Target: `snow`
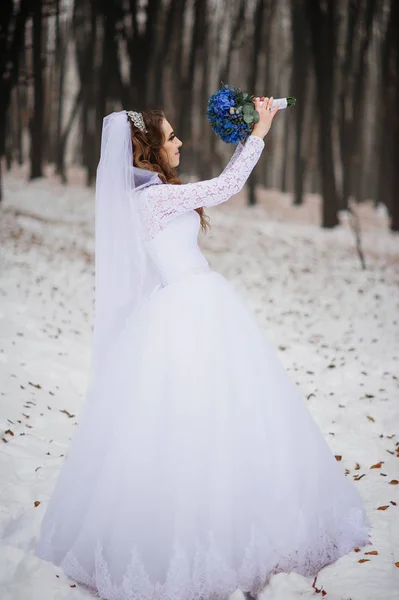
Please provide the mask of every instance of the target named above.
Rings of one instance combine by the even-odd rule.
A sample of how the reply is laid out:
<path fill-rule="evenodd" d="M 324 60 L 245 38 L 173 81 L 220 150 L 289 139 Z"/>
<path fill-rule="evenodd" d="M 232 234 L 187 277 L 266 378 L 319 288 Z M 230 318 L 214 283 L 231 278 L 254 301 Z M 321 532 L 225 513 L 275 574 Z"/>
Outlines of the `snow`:
<path fill-rule="evenodd" d="M 341 214 L 341 226 L 329 232 L 318 227 L 320 198 L 309 194 L 303 207 L 292 207 L 290 194 L 260 190 L 260 205 L 246 208 L 244 194 L 208 211 L 213 229 L 199 240 L 211 265 L 236 286 L 278 349 L 282 361 L 306 397 L 311 412 L 341 464 L 360 491 L 373 527 L 372 545 L 345 556 L 319 573 L 316 582 L 293 573 L 275 575 L 260 600 L 290 600 L 322 597 L 322 589 L 329 600 L 392 600 L 399 597 L 399 486 L 392 482 L 399 480 L 399 310 L 399 237 L 388 232 L 386 211 L 372 209 L 371 201 L 358 209 L 368 270 L 362 271 L 354 246 L 354 239 L 345 214 Z M 62 570 L 33 556 L 33 549 L 41 520 L 84 401 L 89 371 L 92 313 L 94 192 L 82 186 L 82 173 L 72 172 L 74 183 L 63 188 L 48 171 L 48 178 L 27 184 L 24 169 L 15 169 L 5 177 L 5 199 L 1 208 L 0 343 L 0 479 L 0 537 L 1 541 L 0 596 L 3 600 L 90 598 L 90 593 L 63 574 Z M 241 600 L 241 591 L 236 591 L 231 600 Z"/>

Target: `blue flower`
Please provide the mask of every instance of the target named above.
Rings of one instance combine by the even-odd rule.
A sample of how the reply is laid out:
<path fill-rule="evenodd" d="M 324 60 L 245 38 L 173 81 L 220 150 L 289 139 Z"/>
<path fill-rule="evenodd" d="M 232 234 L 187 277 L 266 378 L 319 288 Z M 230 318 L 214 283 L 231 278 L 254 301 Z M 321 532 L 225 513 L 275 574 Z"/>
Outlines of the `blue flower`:
<path fill-rule="evenodd" d="M 228 86 L 224 86 L 210 97 L 208 101 L 208 108 L 207 113 L 208 119 L 216 135 L 225 142 L 235 144 L 246 139 L 252 130 L 252 126 L 244 122 L 241 114 L 230 114 L 230 107 L 238 108 L 238 104 L 237 99 L 240 92 L 239 88 L 232 88 Z"/>

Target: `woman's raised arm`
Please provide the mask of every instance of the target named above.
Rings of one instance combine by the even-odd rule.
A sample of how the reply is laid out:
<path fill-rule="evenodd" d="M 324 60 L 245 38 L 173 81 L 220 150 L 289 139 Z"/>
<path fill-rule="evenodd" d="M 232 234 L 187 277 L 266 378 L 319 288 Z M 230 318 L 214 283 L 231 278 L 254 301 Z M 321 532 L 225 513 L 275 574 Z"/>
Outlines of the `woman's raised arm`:
<path fill-rule="evenodd" d="M 208 180 L 180 185 L 170 184 L 160 184 L 149 187 L 146 193 L 146 205 L 145 210 L 150 212 L 147 217 L 151 216 L 159 225 L 159 229 L 163 229 L 168 221 L 179 214 L 201 207 L 215 206 L 224 202 L 241 190 L 253 169 L 258 161 L 264 147 L 264 140 L 255 135 L 250 135 L 242 148 L 237 148 L 230 162 L 222 173 L 218 176 Z"/>

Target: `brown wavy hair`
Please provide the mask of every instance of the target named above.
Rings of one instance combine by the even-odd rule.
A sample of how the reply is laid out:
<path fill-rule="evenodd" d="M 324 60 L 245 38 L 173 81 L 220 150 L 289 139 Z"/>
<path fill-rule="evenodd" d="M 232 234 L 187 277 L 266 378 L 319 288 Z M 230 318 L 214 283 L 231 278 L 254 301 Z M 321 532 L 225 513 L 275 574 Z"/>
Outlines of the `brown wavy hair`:
<path fill-rule="evenodd" d="M 165 140 L 162 128 L 162 123 L 165 117 L 163 110 L 150 109 L 141 111 L 147 132 L 144 132 L 139 129 L 130 121 L 133 152 L 133 160 L 134 166 L 156 172 L 164 183 L 179 185 L 183 183 L 181 179 L 177 176 L 175 169 L 170 167 L 162 151 Z M 203 206 L 195 209 L 200 216 L 201 229 L 205 232 L 209 226 L 209 217 L 206 215 Z"/>

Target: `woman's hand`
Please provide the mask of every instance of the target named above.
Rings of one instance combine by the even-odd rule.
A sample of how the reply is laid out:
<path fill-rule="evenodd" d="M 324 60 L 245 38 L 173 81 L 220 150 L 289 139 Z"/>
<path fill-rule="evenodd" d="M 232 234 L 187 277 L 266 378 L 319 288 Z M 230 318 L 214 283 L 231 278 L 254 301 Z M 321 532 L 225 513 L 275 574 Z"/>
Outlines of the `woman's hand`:
<path fill-rule="evenodd" d="M 273 102 L 273 97 L 267 98 L 263 98 L 255 97 L 254 100 L 255 108 L 259 115 L 259 121 L 254 126 L 251 135 L 255 135 L 263 139 L 269 131 L 274 117 L 278 110 L 279 105 L 277 105 L 272 111 L 271 107 Z M 262 100 L 263 102 L 262 106 L 259 105 Z"/>

